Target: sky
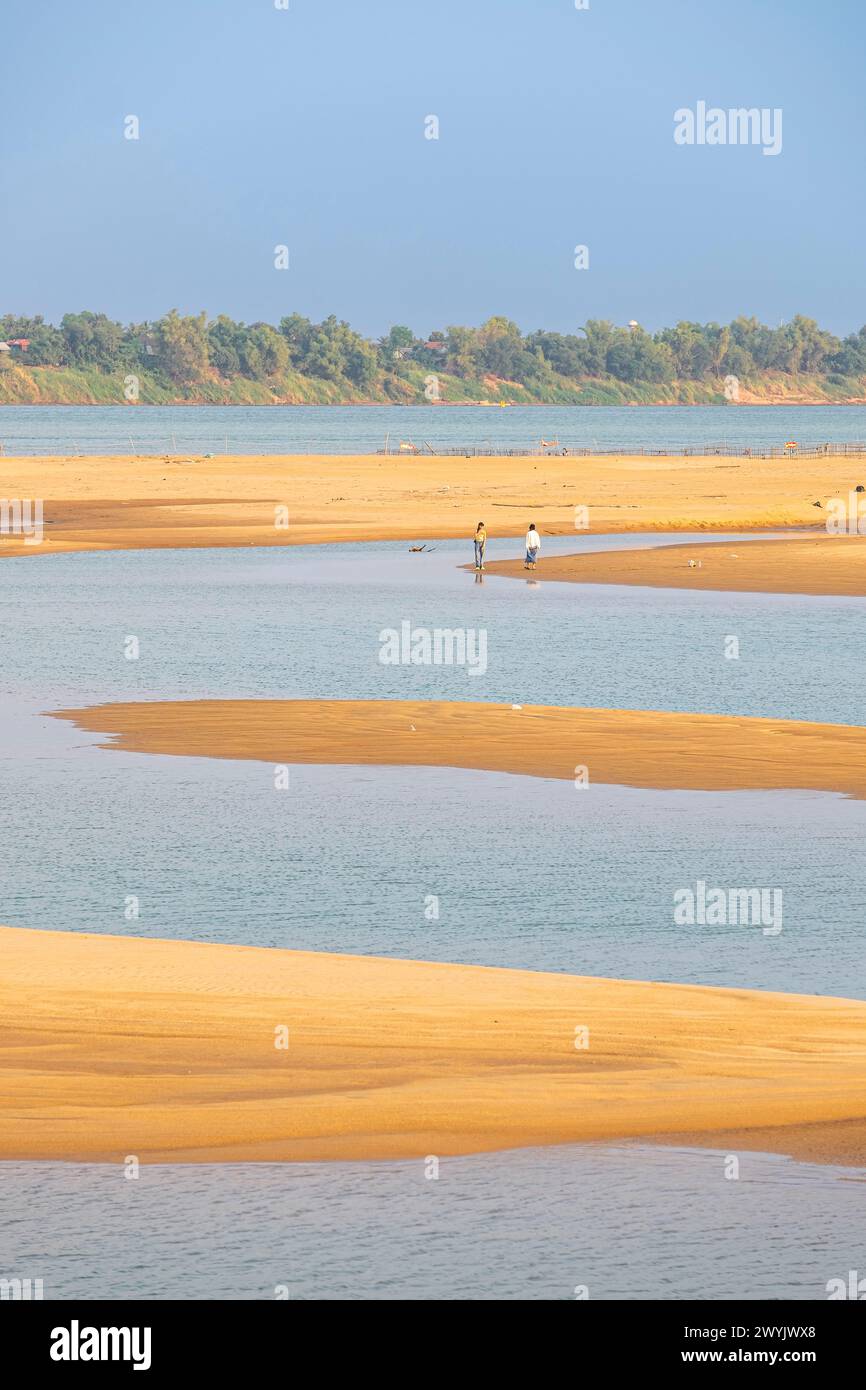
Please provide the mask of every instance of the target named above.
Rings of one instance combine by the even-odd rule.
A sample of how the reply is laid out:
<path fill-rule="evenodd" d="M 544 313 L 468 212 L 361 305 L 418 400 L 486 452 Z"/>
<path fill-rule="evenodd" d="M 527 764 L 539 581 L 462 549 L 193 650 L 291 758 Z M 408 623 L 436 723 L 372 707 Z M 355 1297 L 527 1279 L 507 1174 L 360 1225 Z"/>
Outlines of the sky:
<path fill-rule="evenodd" d="M 318 320 L 333 312 L 370 337 L 403 322 L 419 334 L 504 313 L 523 328 L 573 331 L 589 318 L 636 319 L 651 331 L 682 319 L 725 321 L 744 313 L 774 324 L 800 312 L 842 335 L 865 323 L 866 4 L 854 0 L 590 0 L 582 10 L 571 0 L 289 0 L 175 0 L 138 5 L 110 0 L 42 0 L 37 4 L 9 4 L 0 22 L 0 312 L 40 313 L 55 323 L 66 311 L 99 310 L 125 322 L 153 319 L 170 309 L 274 322 L 293 310 Z M 698 105 L 782 109 L 782 149 L 766 156 L 760 145 L 676 144 L 674 112 Z M 288 270 L 274 267 L 276 246 L 288 247 Z M 588 269 L 575 269 L 575 247 L 588 247 Z M 138 118 L 138 140 L 126 138 L 129 115 Z"/>

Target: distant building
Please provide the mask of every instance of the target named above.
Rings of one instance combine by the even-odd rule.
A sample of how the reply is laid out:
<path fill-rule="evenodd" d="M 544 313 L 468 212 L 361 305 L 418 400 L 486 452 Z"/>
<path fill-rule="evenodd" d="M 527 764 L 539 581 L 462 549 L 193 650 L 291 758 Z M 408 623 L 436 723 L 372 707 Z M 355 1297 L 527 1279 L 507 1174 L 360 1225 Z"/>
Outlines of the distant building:
<path fill-rule="evenodd" d="M 16 348 L 22 351 L 26 351 L 29 349 L 30 341 L 29 339 L 21 338 L 8 340 L 8 346 L 11 348 Z"/>
<path fill-rule="evenodd" d="M 10 345 L 4 341 L 0 341 L 0 352 L 4 352 L 8 353 L 11 352 Z"/>
<path fill-rule="evenodd" d="M 633 319 L 629 321 L 628 326 L 629 330 L 632 332 L 636 331 L 640 326 L 636 320 Z"/>
<path fill-rule="evenodd" d="M 433 351 L 445 351 L 447 346 L 446 341 L 439 339 L 432 339 L 423 343 L 423 347 Z"/>

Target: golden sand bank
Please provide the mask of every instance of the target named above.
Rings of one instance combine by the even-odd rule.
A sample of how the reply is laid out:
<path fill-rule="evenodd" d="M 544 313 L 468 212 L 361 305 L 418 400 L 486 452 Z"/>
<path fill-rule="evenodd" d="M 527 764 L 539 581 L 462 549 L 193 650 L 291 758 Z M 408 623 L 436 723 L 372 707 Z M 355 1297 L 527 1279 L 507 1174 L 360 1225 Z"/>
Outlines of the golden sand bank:
<path fill-rule="evenodd" d="M 278 763 L 362 764 L 461 767 L 574 780 L 577 766 L 586 766 L 590 782 L 668 789 L 803 789 L 838 792 L 859 798 L 866 796 L 866 728 L 749 717 L 525 705 L 519 708 L 478 702 L 197 700 L 117 703 L 53 712 L 86 730 L 110 736 L 106 746 L 141 752 L 249 759 Z"/>
<path fill-rule="evenodd" d="M 20 536 L 0 535 L 0 555 L 34 555 L 81 549 L 262 545 L 381 539 L 427 540 L 472 535 L 479 518 L 486 522 L 491 538 L 522 536 L 531 519 L 547 534 L 575 534 L 576 507 L 588 507 L 589 531 L 740 530 L 816 525 L 815 501 L 846 497 L 859 480 L 860 459 L 829 456 L 812 459 L 755 460 L 732 458 L 549 457 L 543 458 L 382 457 L 366 456 L 242 456 L 166 460 L 118 456 L 0 458 L 0 498 L 44 499 L 44 540 L 29 546 Z"/>
<path fill-rule="evenodd" d="M 866 596 L 866 538 L 811 536 L 773 540 L 755 540 L 675 545 L 642 549 L 541 557 L 532 576 L 537 579 L 689 589 L 855 596 Z M 491 573 L 527 579 L 522 559 L 487 561 L 485 569 Z"/>
<path fill-rule="evenodd" d="M 5 1074 L 0 1105 L 0 1158 L 171 1161 L 309 1160 L 442 1155 L 582 1140 L 663 1137 L 713 1145 L 717 1135 L 736 1126 L 743 1144 L 827 1161 L 866 1162 L 866 1004 L 849 1000 L 577 977 L 480 967 L 0 927 L 0 1036 Z"/>

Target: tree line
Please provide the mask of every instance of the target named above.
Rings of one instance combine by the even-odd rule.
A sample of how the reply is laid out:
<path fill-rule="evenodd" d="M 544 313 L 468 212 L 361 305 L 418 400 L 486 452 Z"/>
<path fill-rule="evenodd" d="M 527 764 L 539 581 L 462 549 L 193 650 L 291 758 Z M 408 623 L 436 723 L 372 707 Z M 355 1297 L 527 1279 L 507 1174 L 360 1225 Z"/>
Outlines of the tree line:
<path fill-rule="evenodd" d="M 296 313 L 282 318 L 278 324 L 237 322 L 227 316 L 183 315 L 174 310 L 154 322 L 124 325 L 92 311 L 64 315 L 58 326 L 36 317 L 6 315 L 0 318 L 0 341 L 28 340 L 28 348 L 2 354 L 5 361 L 37 366 L 96 369 L 105 373 L 146 371 L 178 386 L 237 375 L 264 382 L 281 378 L 289 371 L 361 388 L 390 377 L 417 375 L 417 368 L 475 380 L 490 376 L 540 390 L 558 380 L 612 379 L 629 383 L 701 382 L 732 375 L 745 381 L 769 372 L 848 378 L 866 375 L 866 326 L 841 340 L 801 314 L 776 329 L 742 316 L 727 324 L 684 322 L 651 334 L 636 324 L 624 329 L 604 320 L 590 320 L 573 334 L 538 331 L 525 334 L 506 317 L 492 317 L 479 327 L 452 326 L 418 339 L 410 328 L 399 324 L 378 340 L 366 339 L 333 315 L 318 324 Z"/>

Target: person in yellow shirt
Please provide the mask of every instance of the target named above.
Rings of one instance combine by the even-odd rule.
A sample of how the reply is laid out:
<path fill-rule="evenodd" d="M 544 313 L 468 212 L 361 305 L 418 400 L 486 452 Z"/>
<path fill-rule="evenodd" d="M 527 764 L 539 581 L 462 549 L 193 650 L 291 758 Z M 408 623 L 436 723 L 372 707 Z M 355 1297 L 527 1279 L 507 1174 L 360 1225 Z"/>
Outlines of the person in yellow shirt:
<path fill-rule="evenodd" d="M 487 536 L 486 529 L 482 520 L 478 522 L 474 539 L 475 555 L 475 566 L 476 570 L 483 570 L 484 566 L 484 552 Z"/>

